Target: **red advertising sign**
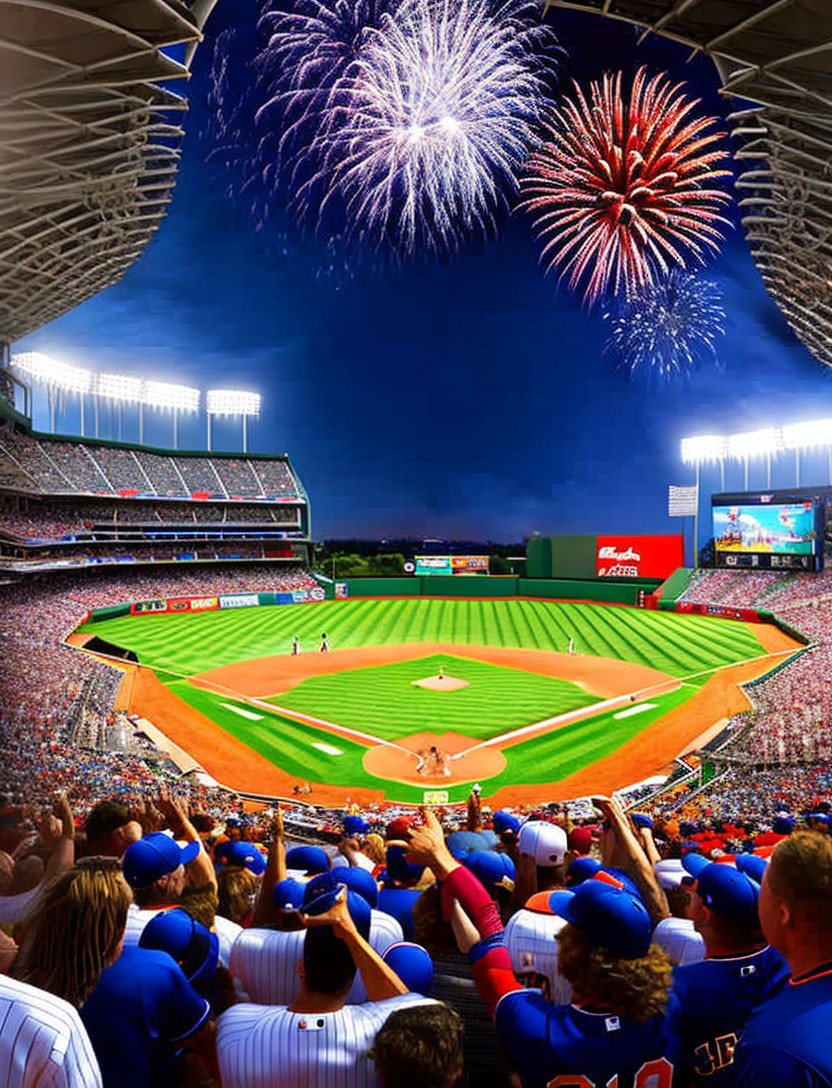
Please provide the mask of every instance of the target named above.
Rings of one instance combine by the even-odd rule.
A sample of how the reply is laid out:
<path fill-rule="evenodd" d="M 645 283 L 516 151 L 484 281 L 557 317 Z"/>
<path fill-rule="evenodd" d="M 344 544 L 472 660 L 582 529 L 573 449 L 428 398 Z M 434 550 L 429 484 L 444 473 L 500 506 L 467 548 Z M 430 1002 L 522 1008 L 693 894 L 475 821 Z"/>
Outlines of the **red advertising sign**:
<path fill-rule="evenodd" d="M 598 536 L 596 540 L 596 577 L 625 578 L 666 578 L 685 561 L 682 534 L 668 535 L 634 535 Z"/>

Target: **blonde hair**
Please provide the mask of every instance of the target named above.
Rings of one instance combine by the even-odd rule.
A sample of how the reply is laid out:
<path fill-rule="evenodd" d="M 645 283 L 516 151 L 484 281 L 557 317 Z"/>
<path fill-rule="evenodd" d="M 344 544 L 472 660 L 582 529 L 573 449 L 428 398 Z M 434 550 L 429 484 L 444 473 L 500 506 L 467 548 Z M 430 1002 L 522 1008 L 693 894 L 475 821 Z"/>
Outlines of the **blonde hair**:
<path fill-rule="evenodd" d="M 76 1007 L 81 1007 L 97 984 L 103 970 L 113 962 L 124 932 L 131 893 L 122 875 L 120 861 L 114 858 L 95 857 L 82 860 L 49 884 L 35 914 L 27 926 L 23 943 L 12 973 L 16 977 L 64 999 Z"/>
<path fill-rule="evenodd" d="M 252 911 L 254 899 L 260 886 L 260 881 L 249 869 L 234 866 L 221 871 L 218 878 L 218 904 L 217 913 L 239 923 Z"/>
<path fill-rule="evenodd" d="M 381 836 L 376 833 L 369 833 L 365 838 L 362 850 L 365 855 L 376 864 L 384 865 L 386 860 L 386 855 L 384 841 Z"/>
<path fill-rule="evenodd" d="M 568 923 L 558 934 L 560 971 L 572 985 L 583 1003 L 610 1008 L 613 1012 L 635 1023 L 642 1023 L 665 1010 L 672 979 L 672 967 L 667 955 L 658 945 L 652 944 L 645 956 L 634 959 L 623 959 L 610 956 L 605 950 L 592 945 L 585 933 Z"/>

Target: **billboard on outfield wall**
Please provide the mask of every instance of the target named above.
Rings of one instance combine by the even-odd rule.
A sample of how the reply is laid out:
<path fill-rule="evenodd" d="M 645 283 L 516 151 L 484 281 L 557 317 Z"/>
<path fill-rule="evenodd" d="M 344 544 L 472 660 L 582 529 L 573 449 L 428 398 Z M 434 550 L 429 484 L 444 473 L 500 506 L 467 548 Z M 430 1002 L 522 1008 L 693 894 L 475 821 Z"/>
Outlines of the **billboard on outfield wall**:
<path fill-rule="evenodd" d="M 488 556 L 414 556 L 416 576 L 433 575 L 446 576 L 466 574 L 488 575 Z"/>
<path fill-rule="evenodd" d="M 684 549 L 682 534 L 650 535 L 626 535 L 618 534 L 614 536 L 600 536 L 596 537 L 595 571 L 596 577 L 613 578 L 666 578 L 679 567 L 684 565 Z"/>

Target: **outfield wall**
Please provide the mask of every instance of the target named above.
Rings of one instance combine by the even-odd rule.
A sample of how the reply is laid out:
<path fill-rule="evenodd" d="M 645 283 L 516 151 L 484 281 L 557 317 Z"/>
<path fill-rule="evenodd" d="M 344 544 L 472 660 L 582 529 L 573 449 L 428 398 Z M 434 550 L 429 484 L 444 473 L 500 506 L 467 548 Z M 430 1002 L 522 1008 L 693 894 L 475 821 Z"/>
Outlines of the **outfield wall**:
<path fill-rule="evenodd" d="M 512 576 L 414 576 L 383 578 L 347 578 L 349 597 L 457 597 L 490 599 L 499 598 L 536 598 L 591 601 L 605 603 L 637 605 L 640 590 L 649 595 L 660 584 L 658 580 L 557 579 L 523 578 Z"/>

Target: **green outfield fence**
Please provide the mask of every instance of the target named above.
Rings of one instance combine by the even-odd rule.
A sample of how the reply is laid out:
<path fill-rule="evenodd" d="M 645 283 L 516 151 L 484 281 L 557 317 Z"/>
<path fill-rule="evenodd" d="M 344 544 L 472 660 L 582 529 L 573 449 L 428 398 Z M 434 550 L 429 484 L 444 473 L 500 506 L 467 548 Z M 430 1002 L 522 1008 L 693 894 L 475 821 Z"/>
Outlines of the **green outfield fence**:
<path fill-rule="evenodd" d="M 381 597 L 404 596 L 490 598 L 540 598 L 564 600 L 581 600 L 605 603 L 636 605 L 640 590 L 649 595 L 660 584 L 660 580 L 555 579 L 523 578 L 515 576 L 442 576 L 441 575 L 382 578 L 346 578 L 350 597 Z"/>

